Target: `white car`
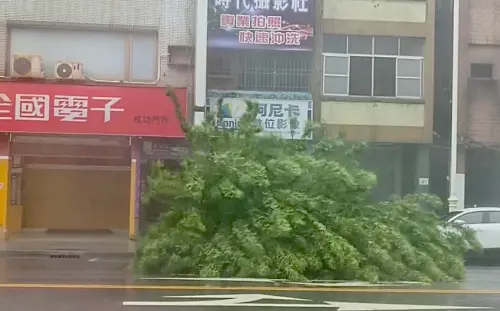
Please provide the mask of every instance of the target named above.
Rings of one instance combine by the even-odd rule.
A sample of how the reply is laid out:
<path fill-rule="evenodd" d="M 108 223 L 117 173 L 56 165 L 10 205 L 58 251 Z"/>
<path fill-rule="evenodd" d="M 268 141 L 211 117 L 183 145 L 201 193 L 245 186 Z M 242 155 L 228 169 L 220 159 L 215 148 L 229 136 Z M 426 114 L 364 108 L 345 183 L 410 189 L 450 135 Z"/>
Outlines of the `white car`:
<path fill-rule="evenodd" d="M 478 242 L 482 245 L 483 250 L 500 250 L 500 207 L 476 207 L 472 208 L 467 208 L 462 211 L 454 212 L 448 214 L 444 221 L 466 226 L 475 231 Z"/>

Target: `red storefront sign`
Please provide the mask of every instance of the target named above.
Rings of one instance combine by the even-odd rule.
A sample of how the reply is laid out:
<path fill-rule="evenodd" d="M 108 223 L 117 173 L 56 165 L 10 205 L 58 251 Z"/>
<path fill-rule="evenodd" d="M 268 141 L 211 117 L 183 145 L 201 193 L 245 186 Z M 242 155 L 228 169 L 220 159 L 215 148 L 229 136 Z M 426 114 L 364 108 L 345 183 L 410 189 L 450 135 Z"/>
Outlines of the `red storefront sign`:
<path fill-rule="evenodd" d="M 75 85 L 67 84 L 30 83 L 0 82 L 0 132 L 59 134 L 83 134 L 106 135 L 171 137 L 185 137 L 175 114 L 175 109 L 170 98 L 165 95 L 165 88 L 149 87 Z M 186 113 L 187 89 L 177 89 L 176 93 Z"/>

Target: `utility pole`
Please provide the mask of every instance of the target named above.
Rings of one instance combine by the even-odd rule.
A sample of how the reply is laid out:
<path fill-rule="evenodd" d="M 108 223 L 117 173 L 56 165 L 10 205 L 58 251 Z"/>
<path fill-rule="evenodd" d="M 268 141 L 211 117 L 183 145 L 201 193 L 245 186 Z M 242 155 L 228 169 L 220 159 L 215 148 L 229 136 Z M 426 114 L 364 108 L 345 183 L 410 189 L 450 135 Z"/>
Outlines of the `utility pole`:
<path fill-rule="evenodd" d="M 206 104 L 207 67 L 207 56 L 208 40 L 207 36 L 208 20 L 208 0 L 196 0 L 196 23 L 195 34 L 196 38 L 195 43 L 195 54 L 194 103 L 195 107 L 194 111 L 193 120 L 194 125 L 199 125 L 204 121 L 205 117 L 204 109 Z"/>
<path fill-rule="evenodd" d="M 453 7 L 453 40 L 452 89 L 452 103 L 451 126 L 450 167 L 449 179 L 450 179 L 449 185 L 450 185 L 448 202 L 449 210 L 450 212 L 457 211 L 463 204 L 459 205 L 457 193 L 457 168 L 458 146 L 458 116 L 459 102 L 458 104 L 459 86 L 459 33 L 460 7 L 460 0 L 454 0 Z"/>

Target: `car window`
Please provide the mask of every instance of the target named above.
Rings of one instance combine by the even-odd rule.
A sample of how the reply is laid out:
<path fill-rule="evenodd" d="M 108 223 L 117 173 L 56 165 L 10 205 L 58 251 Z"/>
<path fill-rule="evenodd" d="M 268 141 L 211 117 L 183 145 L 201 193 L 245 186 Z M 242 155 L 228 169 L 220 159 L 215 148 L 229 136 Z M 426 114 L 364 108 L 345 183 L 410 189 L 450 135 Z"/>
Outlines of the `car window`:
<path fill-rule="evenodd" d="M 441 219 L 445 222 L 449 221 L 451 219 L 457 215 L 463 213 L 460 211 L 453 211 L 455 212 L 451 212 L 441 217 Z"/>
<path fill-rule="evenodd" d="M 498 211 L 490 211 L 492 212 L 488 212 L 488 223 L 500 223 L 500 212 Z"/>
<path fill-rule="evenodd" d="M 483 213 L 484 212 L 471 212 L 466 214 L 465 214 L 456 218 L 454 221 L 459 220 L 463 221 L 467 224 L 477 224 L 482 223 Z"/>

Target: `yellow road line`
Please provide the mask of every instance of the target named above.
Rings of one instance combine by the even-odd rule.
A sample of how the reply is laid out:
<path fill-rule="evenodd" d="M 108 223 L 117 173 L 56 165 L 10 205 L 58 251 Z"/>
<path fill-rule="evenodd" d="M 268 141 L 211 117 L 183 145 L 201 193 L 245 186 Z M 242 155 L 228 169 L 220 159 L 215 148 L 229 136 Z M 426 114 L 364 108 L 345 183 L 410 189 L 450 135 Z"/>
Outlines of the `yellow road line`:
<path fill-rule="evenodd" d="M 70 289 L 93 290 L 150 290 L 173 291 L 218 291 L 233 292 L 237 291 L 266 292 L 314 292 L 323 293 L 327 292 L 354 293 L 371 293 L 375 294 L 380 293 L 421 294 L 470 294 L 493 295 L 500 295 L 500 289 L 486 290 L 450 289 L 426 289 L 422 288 L 418 289 L 402 288 L 346 288 L 324 287 L 265 287 L 233 286 L 229 287 L 209 286 L 185 286 L 163 285 L 138 285 L 86 284 L 0 284 L 0 289 Z"/>

